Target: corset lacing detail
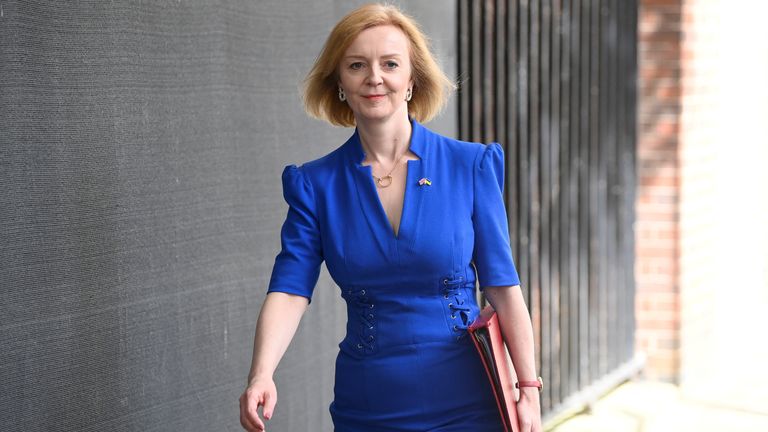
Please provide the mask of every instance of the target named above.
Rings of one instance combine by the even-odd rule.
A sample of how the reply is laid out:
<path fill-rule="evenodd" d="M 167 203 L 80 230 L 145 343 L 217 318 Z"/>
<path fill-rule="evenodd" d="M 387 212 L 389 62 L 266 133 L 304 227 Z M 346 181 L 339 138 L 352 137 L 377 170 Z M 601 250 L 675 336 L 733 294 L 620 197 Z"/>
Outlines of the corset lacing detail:
<path fill-rule="evenodd" d="M 461 288 L 466 283 L 462 275 L 452 279 L 446 278 L 442 278 L 443 292 L 443 299 L 447 304 L 452 324 L 452 330 L 456 332 L 462 332 L 457 336 L 457 340 L 462 338 L 467 333 L 463 330 L 467 330 L 469 323 L 469 316 L 470 308 L 465 305 L 465 295 Z"/>
<path fill-rule="evenodd" d="M 357 350 L 362 350 L 367 353 L 372 353 L 375 349 L 376 329 L 375 316 L 374 312 L 375 306 L 368 297 L 365 289 L 355 292 L 349 292 L 354 295 L 354 301 L 360 320 L 361 330 L 359 334 L 360 338 L 356 345 Z"/>

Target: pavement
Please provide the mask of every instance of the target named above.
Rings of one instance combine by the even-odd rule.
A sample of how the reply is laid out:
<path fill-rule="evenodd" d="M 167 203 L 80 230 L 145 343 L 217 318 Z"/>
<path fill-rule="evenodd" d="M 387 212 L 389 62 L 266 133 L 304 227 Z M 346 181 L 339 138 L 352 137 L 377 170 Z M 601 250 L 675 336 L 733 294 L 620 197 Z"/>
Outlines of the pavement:
<path fill-rule="evenodd" d="M 768 432 L 768 405 L 762 413 L 730 408 L 697 401 L 684 397 L 679 388 L 673 384 L 645 381 L 630 381 L 623 384 L 600 399 L 588 410 L 563 419 L 557 419 L 558 423 L 545 425 L 546 432 L 674 432 Z"/>

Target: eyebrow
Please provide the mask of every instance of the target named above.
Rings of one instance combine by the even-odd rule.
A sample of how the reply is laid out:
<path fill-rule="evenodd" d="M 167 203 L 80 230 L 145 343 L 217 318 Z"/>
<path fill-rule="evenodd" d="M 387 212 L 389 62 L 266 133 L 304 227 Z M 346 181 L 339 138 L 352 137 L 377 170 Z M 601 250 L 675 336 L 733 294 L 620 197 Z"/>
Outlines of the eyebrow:
<path fill-rule="evenodd" d="M 344 59 L 367 59 L 367 57 L 362 55 L 352 54 L 354 55 L 349 55 L 344 57 Z M 402 54 L 398 54 L 395 53 L 391 54 L 386 54 L 380 57 L 383 58 L 398 58 L 402 57 Z"/>

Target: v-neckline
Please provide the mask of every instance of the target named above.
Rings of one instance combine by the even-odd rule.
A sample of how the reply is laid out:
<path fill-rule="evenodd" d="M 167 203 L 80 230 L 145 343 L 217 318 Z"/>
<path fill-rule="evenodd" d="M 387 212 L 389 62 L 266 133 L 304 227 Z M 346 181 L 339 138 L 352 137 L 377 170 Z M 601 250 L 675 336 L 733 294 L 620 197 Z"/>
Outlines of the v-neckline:
<path fill-rule="evenodd" d="M 406 160 L 406 174 L 400 218 L 397 233 L 392 225 L 384 207 L 372 176 L 372 169 L 370 165 L 361 165 L 368 170 L 371 175 L 369 177 L 373 192 L 380 212 L 386 222 L 389 234 L 396 240 L 400 239 L 405 223 L 409 192 L 411 180 L 411 166 L 410 162 L 419 161 L 411 159 Z"/>
<path fill-rule="evenodd" d="M 416 192 L 415 178 L 424 174 L 424 139 L 422 126 L 412 119 L 412 129 L 408 150 L 419 158 L 406 160 L 406 169 L 405 186 L 403 196 L 403 204 L 397 234 L 390 222 L 376 187 L 372 174 L 372 166 L 361 164 L 366 156 L 359 138 L 359 133 L 356 129 L 350 140 L 351 155 L 357 177 L 354 181 L 362 211 L 371 229 L 383 247 L 390 242 L 397 242 L 411 237 L 412 224 L 416 222 L 410 219 L 417 218 L 423 194 Z"/>

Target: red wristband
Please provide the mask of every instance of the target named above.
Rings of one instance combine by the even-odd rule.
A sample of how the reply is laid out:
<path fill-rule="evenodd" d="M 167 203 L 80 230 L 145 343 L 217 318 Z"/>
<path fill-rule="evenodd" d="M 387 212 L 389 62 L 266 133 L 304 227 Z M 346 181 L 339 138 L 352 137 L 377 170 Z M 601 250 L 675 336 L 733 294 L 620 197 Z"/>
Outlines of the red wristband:
<path fill-rule="evenodd" d="M 515 388 L 519 389 L 525 387 L 536 387 L 541 392 L 543 388 L 543 381 L 541 377 L 538 377 L 537 380 L 533 381 L 519 381 L 515 383 Z"/>

